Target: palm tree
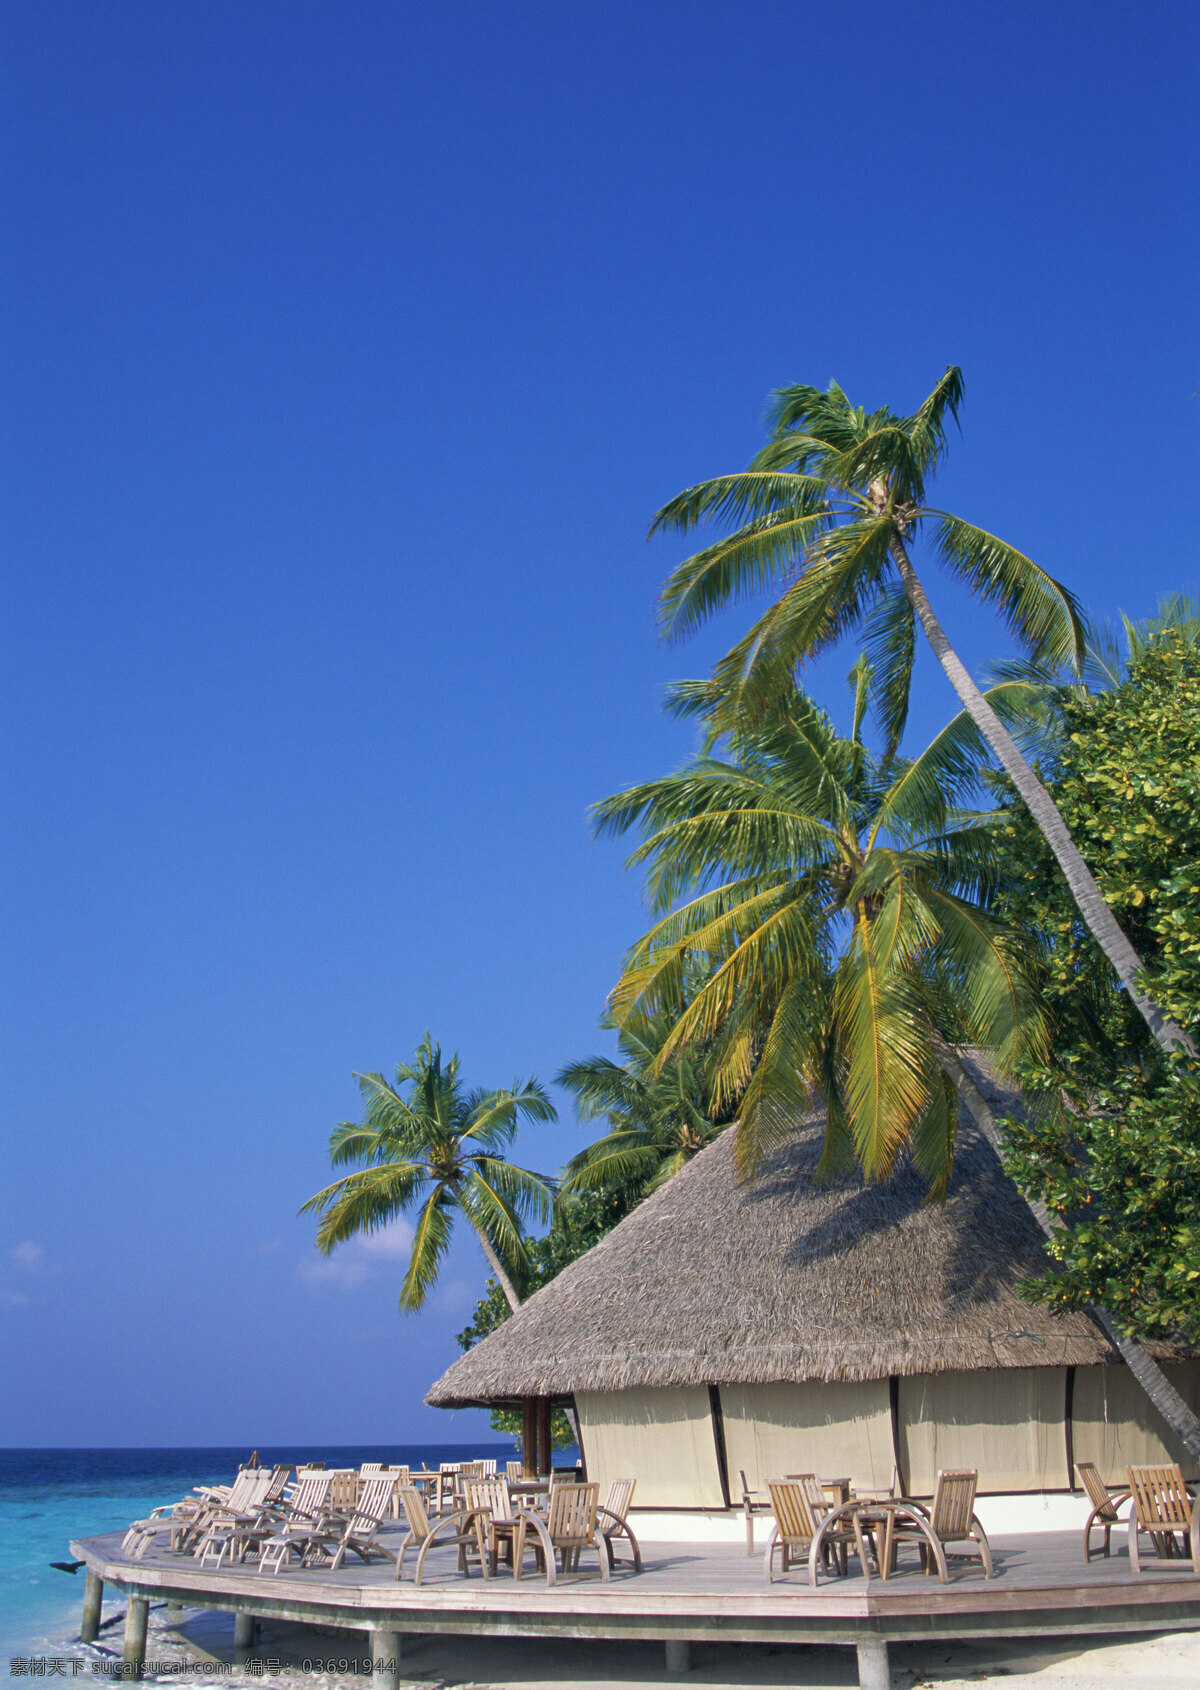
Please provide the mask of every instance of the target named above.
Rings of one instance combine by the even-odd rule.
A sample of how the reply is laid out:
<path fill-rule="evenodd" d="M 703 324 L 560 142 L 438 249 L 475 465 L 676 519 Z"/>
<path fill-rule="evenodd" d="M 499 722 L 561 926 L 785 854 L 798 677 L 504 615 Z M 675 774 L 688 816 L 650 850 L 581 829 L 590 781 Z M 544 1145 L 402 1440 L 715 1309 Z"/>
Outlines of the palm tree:
<path fill-rule="evenodd" d="M 785 579 L 785 591 L 719 665 L 715 678 L 728 712 L 768 709 L 785 676 L 850 631 L 862 628 L 875 670 L 875 704 L 890 754 L 899 744 L 905 723 L 918 622 L 951 684 L 1048 840 L 1086 923 L 1163 1049 L 1198 1054 L 1189 1037 L 1141 989 L 1142 961 L 1111 913 L 1049 794 L 1034 774 L 1011 734 L 970 676 L 939 623 L 907 548 L 925 527 L 942 566 L 1000 612 L 1033 660 L 1078 669 L 1084 657 L 1084 627 L 1072 595 L 1017 549 L 984 530 L 925 503 L 927 481 L 946 451 L 946 417 L 957 418 L 964 388 L 960 370 L 952 365 L 912 417 L 854 407 L 836 383 L 826 392 L 798 384 L 775 395 L 773 436 L 746 472 L 716 478 L 686 490 L 657 513 L 650 531 L 687 531 L 708 520 L 733 520 L 736 531 L 681 563 L 668 579 L 661 598 L 663 628 L 674 637 L 688 634 L 727 601 Z"/>
<path fill-rule="evenodd" d="M 702 1039 L 721 1053 L 712 1084 L 719 1105 L 723 1086 L 741 1094 L 736 1160 L 747 1173 L 768 1146 L 790 1135 L 792 1119 L 819 1093 L 826 1105 L 826 1169 L 857 1157 L 869 1174 L 885 1173 L 907 1144 L 937 1193 L 951 1172 L 956 1093 L 999 1156 L 1002 1148 L 996 1118 L 954 1049 L 966 1041 L 988 1045 L 1007 1067 L 1043 1042 L 1049 1032 L 1012 937 L 987 913 L 993 863 L 987 818 L 957 807 L 977 778 L 984 747 L 972 717 L 962 712 L 917 759 L 872 761 L 859 739 L 871 675 L 859 659 L 853 736 L 843 741 L 810 702 L 791 688 L 771 714 L 730 731 L 731 760 L 704 755 L 678 773 L 621 794 L 596 807 L 599 831 L 644 833 L 630 863 L 649 863 L 653 904 L 667 913 L 633 950 L 611 1001 L 618 1021 L 633 1008 L 649 1014 L 678 1002 L 680 976 L 698 952 L 712 972 L 662 1044 L 660 1062 Z M 1200 1421 L 1143 1346 L 1120 1330 L 1104 1308 L 1089 1310 L 1194 1460 L 1200 1460 Z M 675 703 L 682 712 L 723 711 L 719 688 L 703 682 L 678 689 Z M 1014 709 L 1023 688 L 1019 683 L 990 690 L 988 708 Z M 1043 1234 L 1052 1238 L 1056 1226 L 1042 1203 L 1026 1200 Z"/>
<path fill-rule="evenodd" d="M 329 1139 L 331 1165 L 359 1167 L 316 1194 L 299 1211 L 321 1215 L 316 1244 L 324 1255 L 355 1235 L 379 1230 L 421 1200 L 408 1268 L 400 1291 L 399 1306 L 408 1313 L 420 1308 L 434 1283 L 451 1237 L 453 1211 L 457 1209 L 474 1229 L 484 1254 L 512 1309 L 521 1307 L 511 1275 L 524 1271 L 523 1218 L 532 1215 L 545 1222 L 552 1210 L 552 1184 L 547 1178 L 510 1164 L 501 1153 L 516 1131 L 518 1120 L 553 1121 L 557 1114 L 544 1089 L 534 1078 L 505 1090 L 465 1090 L 460 1079 L 458 1054 L 445 1062 L 427 1032 L 410 1063 L 398 1066 L 393 1084 L 377 1072 L 356 1075 L 366 1108 L 362 1124 L 341 1123 Z"/>
<path fill-rule="evenodd" d="M 876 763 L 861 740 L 871 670 L 862 658 L 855 668 L 856 703 L 852 736 L 843 739 L 813 702 L 792 687 L 768 718 L 743 723 L 727 736 L 728 756 L 714 756 L 715 745 L 678 772 L 615 796 L 596 808 L 599 831 L 621 833 L 638 826 L 644 838 L 630 861 L 649 864 L 649 893 L 661 918 L 633 950 L 611 1001 L 617 1022 L 668 1015 L 674 1024 L 661 1041 L 659 1063 L 676 1062 L 699 1043 L 708 1048 L 715 1108 L 737 1104 L 737 1162 L 743 1174 L 753 1171 L 765 1149 L 792 1133 L 791 1120 L 819 1095 L 826 1113 L 825 1171 L 859 1161 L 871 1178 L 885 1177 L 907 1146 L 934 1189 L 942 1189 L 951 1169 L 957 1104 L 953 1079 L 944 1069 L 947 1045 L 985 1043 L 1007 1067 L 1046 1048 L 1045 1014 L 1023 971 L 1019 943 L 988 911 L 993 855 L 988 817 L 955 804 L 974 786 L 985 749 L 970 718 L 961 713 L 918 758 Z M 679 1009 L 681 980 L 700 956 L 708 976 Z M 705 689 L 686 686 L 676 700 L 703 709 Z"/>
<path fill-rule="evenodd" d="M 617 1028 L 621 1062 L 597 1055 L 566 1065 L 554 1079 L 574 1096 L 580 1123 L 604 1119 L 609 1131 L 570 1160 L 561 1188 L 568 1191 L 632 1188 L 639 1197 L 657 1189 L 730 1123 L 734 1111 L 726 1110 L 720 1120 L 714 1119 L 705 1054 L 681 1049 L 659 1066 L 658 1056 L 677 1016 L 670 1011 L 649 1015 L 633 1010 Z M 607 1016 L 601 1025 L 617 1025 Z"/>

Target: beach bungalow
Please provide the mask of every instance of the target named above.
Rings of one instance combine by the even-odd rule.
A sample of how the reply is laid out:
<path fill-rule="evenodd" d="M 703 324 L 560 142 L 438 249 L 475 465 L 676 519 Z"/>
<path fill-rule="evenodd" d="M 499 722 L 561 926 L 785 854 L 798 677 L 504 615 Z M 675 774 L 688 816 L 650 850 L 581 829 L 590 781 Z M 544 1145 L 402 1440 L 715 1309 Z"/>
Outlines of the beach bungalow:
<path fill-rule="evenodd" d="M 1074 1462 L 1090 1459 L 1113 1482 L 1130 1462 L 1178 1461 L 1189 1478 L 1197 1471 L 1097 1326 L 1083 1313 L 1061 1317 L 1017 1297 L 1016 1284 L 1044 1267 L 1041 1234 L 990 1148 L 965 1118 L 945 1206 L 928 1203 L 922 1182 L 909 1170 L 878 1186 L 850 1178 L 824 1185 L 814 1178 L 821 1122 L 809 1121 L 751 1184 L 738 1186 L 732 1166 L 732 1135 L 723 1135 L 496 1331 L 455 1362 L 426 1395 L 431 1406 L 525 1406 L 528 1434 L 542 1426 L 541 1466 L 548 1464 L 544 1430 L 551 1403 L 574 1409 L 589 1478 L 635 1477 L 641 1507 L 721 1509 L 741 1504 L 741 1472 L 752 1490 L 797 1469 L 848 1477 L 856 1487 L 887 1487 L 896 1467 L 906 1494 L 929 1495 L 939 1468 L 978 1468 L 981 1494 L 1066 1492 L 1074 1486 Z M 1152 1345 L 1186 1400 L 1200 1409 L 1200 1358 L 1193 1352 Z"/>

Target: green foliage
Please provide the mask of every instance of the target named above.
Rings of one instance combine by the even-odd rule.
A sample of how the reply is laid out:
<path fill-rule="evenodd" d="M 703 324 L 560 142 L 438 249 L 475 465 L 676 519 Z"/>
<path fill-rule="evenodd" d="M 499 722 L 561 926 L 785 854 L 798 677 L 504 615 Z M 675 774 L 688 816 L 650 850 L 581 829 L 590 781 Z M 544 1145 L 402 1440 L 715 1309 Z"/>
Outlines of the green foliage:
<path fill-rule="evenodd" d="M 740 718 L 725 738 L 709 732 L 710 751 L 676 773 L 615 796 L 597 807 L 599 829 L 643 835 L 630 861 L 647 864 L 651 903 L 665 914 L 632 950 L 611 1002 L 618 1024 L 632 1014 L 671 1017 L 672 1027 L 657 1057 L 659 1068 L 683 1052 L 707 1050 L 715 1104 L 737 1103 L 737 1164 L 751 1173 L 764 1152 L 791 1134 L 795 1118 L 820 1100 L 826 1115 L 825 1169 L 831 1172 L 857 1159 L 872 1177 L 884 1177 L 909 1146 L 935 1191 L 943 1189 L 952 1163 L 956 1104 L 938 1057 L 937 1038 L 985 1043 L 1007 1064 L 1043 1051 L 1044 1019 L 1012 934 L 988 912 L 994 862 L 989 819 L 960 806 L 975 786 L 986 751 L 970 718 L 960 714 L 918 758 L 875 761 L 859 737 L 871 676 L 862 659 L 850 677 L 856 693 L 852 737 L 840 737 L 825 714 L 794 686 L 781 693 L 770 717 Z M 692 706 L 702 707 L 703 691 L 692 684 L 683 691 Z M 685 991 L 699 965 L 703 984 Z"/>
<path fill-rule="evenodd" d="M 574 1095 L 580 1123 L 602 1118 L 610 1130 L 570 1160 L 562 1187 L 566 1191 L 612 1191 L 627 1187 L 643 1196 L 666 1182 L 733 1119 L 734 1105 L 718 1106 L 712 1093 L 712 1050 L 678 1051 L 663 1061 L 658 1060 L 677 1015 L 668 1011 L 649 1016 L 634 1010 L 617 1026 L 621 1063 L 596 1055 L 568 1065 L 554 1078 Z M 685 982 L 685 1002 L 702 981 Z M 607 1015 L 601 1025 L 615 1025 Z"/>
<path fill-rule="evenodd" d="M 462 1083 L 457 1053 L 447 1063 L 427 1032 L 411 1063 L 398 1066 L 393 1084 L 376 1072 L 357 1076 L 366 1111 L 363 1123 L 342 1122 L 329 1139 L 332 1166 L 358 1165 L 358 1169 L 315 1194 L 299 1211 L 320 1215 L 316 1246 L 325 1254 L 354 1235 L 378 1231 L 421 1200 L 410 1258 L 399 1301 L 404 1312 L 419 1310 L 435 1281 L 449 1243 L 454 1212 L 461 1213 L 473 1227 L 490 1261 L 493 1255 L 512 1274 L 520 1274 L 525 1262 L 524 1221 L 530 1216 L 548 1219 L 554 1195 L 549 1180 L 509 1163 L 501 1152 L 515 1134 L 519 1119 L 555 1120 L 554 1107 L 537 1080 L 515 1081 L 511 1089 L 467 1091 Z"/>
<path fill-rule="evenodd" d="M 1006 1168 L 1022 1190 L 1038 1197 L 1064 1220 L 1050 1247 L 1052 1268 L 1021 1286 L 1022 1295 L 1064 1311 L 1096 1304 L 1106 1308 L 1124 1330 L 1137 1337 L 1180 1338 L 1200 1344 L 1200 1076 L 1177 1063 L 1151 1077 L 1129 1068 L 1110 1084 L 1096 1089 L 1055 1069 L 1032 1074 L 1025 1087 L 1033 1105 L 1027 1121 L 1006 1121 Z"/>
<path fill-rule="evenodd" d="M 1109 904 L 1146 964 L 1146 987 L 1153 999 L 1194 1035 L 1200 1028 L 1200 651 L 1183 633 L 1170 631 L 1134 649 L 1123 681 L 1095 697 L 1074 689 L 1058 691 L 1054 758 L 1046 770 L 1052 795 Z M 1018 799 L 1009 797 L 999 840 L 1008 888 L 1003 902 L 1008 915 L 1038 936 L 1043 991 L 1058 1023 L 1057 1045 L 1061 1065 L 1100 1083 L 1111 1080 L 1132 1061 L 1157 1062 L 1152 1039 L 1081 920 L 1041 834 Z"/>
<path fill-rule="evenodd" d="M 1048 1278 L 1028 1283 L 1026 1295 L 1066 1309 L 1099 1303 L 1135 1336 L 1200 1335 L 1200 1072 L 1181 1060 L 1165 1060 L 1086 929 L 1043 841 L 1020 802 L 1009 797 L 999 838 L 1006 883 L 1001 905 L 1032 932 L 1038 955 L 1039 985 L 1056 1023 L 1053 1064 L 1024 1076 L 1032 1107 L 1028 1121 L 1006 1121 L 1009 1173 L 1061 1219 Z M 1178 618 L 1127 629 L 1128 657 L 1123 663 L 1112 641 L 1092 671 L 1106 690 L 1092 696 L 1077 686 L 1052 693 L 1056 716 L 1044 718 L 1051 790 L 1107 901 L 1146 962 L 1145 983 L 1152 996 L 1195 1036 L 1200 1027 L 1200 649 Z"/>
<path fill-rule="evenodd" d="M 604 1190 L 583 1190 L 564 1196 L 557 1206 L 552 1226 L 544 1237 L 526 1239 L 526 1264 L 517 1283 L 522 1302 L 557 1276 L 567 1264 L 581 1256 L 620 1221 L 640 1200 L 637 1183 Z M 505 1322 L 513 1313 L 496 1279 L 489 1279 L 484 1297 L 478 1302 L 472 1322 L 456 1336 L 461 1349 L 468 1350 Z M 496 1431 L 520 1438 L 523 1428 L 520 1412 L 501 1409 L 492 1412 L 491 1425 Z M 562 1448 L 574 1443 L 574 1434 L 564 1414 L 556 1410 L 552 1417 L 552 1447 Z"/>

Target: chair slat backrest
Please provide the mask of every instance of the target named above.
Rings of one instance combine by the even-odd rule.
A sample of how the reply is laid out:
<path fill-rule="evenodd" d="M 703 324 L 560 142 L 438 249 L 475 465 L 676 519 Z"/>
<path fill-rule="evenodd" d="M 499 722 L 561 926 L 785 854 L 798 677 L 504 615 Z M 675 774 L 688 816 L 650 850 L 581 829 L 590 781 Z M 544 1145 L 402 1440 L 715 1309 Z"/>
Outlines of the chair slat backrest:
<path fill-rule="evenodd" d="M 335 1469 L 330 1472 L 332 1481 L 329 1493 L 329 1502 L 334 1509 L 347 1512 L 354 1508 L 357 1500 L 358 1479 L 355 1469 Z"/>
<path fill-rule="evenodd" d="M 241 1468 L 238 1473 L 226 1499 L 222 1506 L 232 1512 L 243 1512 L 251 1503 L 261 1482 L 259 1477 L 263 1469 Z"/>
<path fill-rule="evenodd" d="M 1133 1495 L 1139 1524 L 1143 1529 L 1152 1530 L 1157 1529 L 1187 1531 L 1191 1526 L 1192 1507 L 1180 1467 L 1176 1464 L 1158 1466 L 1146 1465 L 1130 1466 L 1127 1470 L 1130 1489 Z"/>
<path fill-rule="evenodd" d="M 1104 1522 L 1118 1522 L 1120 1515 L 1094 1462 L 1077 1462 L 1076 1470 L 1090 1501 L 1100 1520 Z"/>
<path fill-rule="evenodd" d="M 301 1470 L 289 1503 L 292 1516 L 300 1520 L 304 1520 L 318 1513 L 328 1500 L 330 1489 L 335 1476 L 334 1472 L 321 1469 L 315 1471 Z"/>
<path fill-rule="evenodd" d="M 466 1504 L 470 1510 L 487 1509 L 494 1521 L 510 1521 L 513 1516 L 507 1480 L 496 1477 L 477 1480 L 469 1480 L 465 1482 Z"/>
<path fill-rule="evenodd" d="M 930 1519 L 931 1528 L 936 1536 L 952 1540 L 967 1536 L 971 1523 L 978 1480 L 978 1470 L 947 1470 L 938 1472 Z"/>
<path fill-rule="evenodd" d="M 400 1493 L 401 1503 L 411 1532 L 415 1541 L 423 1544 L 431 1529 L 424 1500 L 419 1489 L 413 1485 L 402 1486 Z"/>
<path fill-rule="evenodd" d="M 489 1478 L 497 1476 L 498 1462 L 496 1459 L 485 1459 L 480 1461 L 476 1464 L 479 1470 L 479 1477 Z"/>
<path fill-rule="evenodd" d="M 364 1463 L 360 1465 L 359 1472 L 360 1478 L 369 1477 L 383 1470 L 385 1464 L 381 1463 Z"/>
<path fill-rule="evenodd" d="M 815 1534 L 815 1527 L 811 1519 L 800 1483 L 795 1481 L 769 1481 L 768 1485 L 779 1538 L 787 1543 L 810 1542 Z"/>
<path fill-rule="evenodd" d="M 350 1535 L 366 1537 L 377 1531 L 378 1524 L 388 1515 L 395 1479 L 389 1471 L 370 1476 L 360 1484 L 358 1498 L 349 1528 Z"/>
<path fill-rule="evenodd" d="M 547 1531 L 552 1540 L 568 1539 L 590 1542 L 594 1535 L 599 1487 L 597 1483 L 583 1484 L 575 1483 L 556 1486 L 551 1495 L 547 1524 Z"/>
<path fill-rule="evenodd" d="M 291 1476 L 292 1468 L 290 1464 L 279 1464 L 274 1467 L 272 1477 L 264 1498 L 267 1503 L 276 1502 L 281 1499 Z"/>
<path fill-rule="evenodd" d="M 624 1523 L 629 1510 L 636 1484 L 636 1480 L 614 1480 L 610 1485 L 608 1495 L 604 1506 L 607 1512 Z"/>
<path fill-rule="evenodd" d="M 524 1479 L 524 1466 L 522 1461 L 508 1461 L 506 1465 L 507 1477 L 510 1483 L 519 1482 Z"/>
<path fill-rule="evenodd" d="M 814 1474 L 800 1474 L 796 1481 L 803 1492 L 810 1518 L 814 1524 L 819 1526 L 820 1522 L 831 1509 L 832 1505 L 818 1477 Z"/>

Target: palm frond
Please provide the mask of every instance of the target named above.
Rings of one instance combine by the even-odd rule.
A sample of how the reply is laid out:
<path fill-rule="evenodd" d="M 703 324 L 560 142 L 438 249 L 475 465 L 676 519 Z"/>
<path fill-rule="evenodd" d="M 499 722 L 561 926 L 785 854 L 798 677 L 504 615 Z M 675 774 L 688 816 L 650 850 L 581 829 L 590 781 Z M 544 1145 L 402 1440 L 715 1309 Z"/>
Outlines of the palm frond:
<path fill-rule="evenodd" d="M 399 1305 L 404 1312 L 415 1312 L 423 1306 L 429 1291 L 436 1282 L 442 1261 L 449 1247 L 451 1228 L 444 1188 L 438 1187 L 422 1207 L 416 1223 L 408 1268 L 401 1286 Z"/>
<path fill-rule="evenodd" d="M 1034 658 L 1079 672 L 1085 660 L 1086 632 L 1083 617 L 1072 593 L 1014 547 L 974 525 L 943 511 L 926 513 L 934 519 L 934 544 L 945 566 L 985 601 L 995 605 L 1009 628 Z"/>

